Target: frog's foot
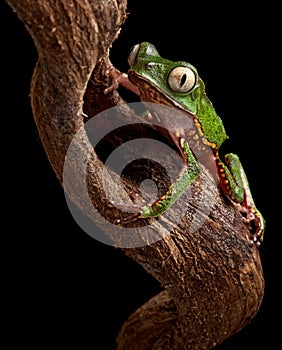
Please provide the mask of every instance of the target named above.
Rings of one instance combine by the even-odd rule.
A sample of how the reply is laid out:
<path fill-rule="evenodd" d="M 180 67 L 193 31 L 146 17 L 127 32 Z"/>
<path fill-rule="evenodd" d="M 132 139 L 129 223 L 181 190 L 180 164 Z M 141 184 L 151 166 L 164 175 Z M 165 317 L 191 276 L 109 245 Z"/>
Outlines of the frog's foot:
<path fill-rule="evenodd" d="M 122 218 L 119 218 L 113 221 L 113 224 L 122 226 L 131 222 L 135 221 L 139 218 L 142 217 L 142 211 L 143 205 L 142 207 L 141 203 L 137 204 L 132 203 L 130 204 L 123 204 L 111 203 L 124 213 Z M 140 200 L 141 199 L 137 200 L 140 201 Z"/>
<path fill-rule="evenodd" d="M 253 206 L 249 207 L 244 206 L 240 206 L 240 211 L 243 217 L 244 222 L 247 224 L 251 235 L 251 243 L 255 243 L 257 247 L 261 247 L 260 246 L 263 241 L 265 226 L 265 222 L 262 216 L 258 210 L 254 207 Z"/>
<path fill-rule="evenodd" d="M 139 218 L 142 217 L 142 211 L 140 211 L 136 213 L 133 213 L 129 215 L 128 216 L 123 218 L 117 219 L 113 222 L 115 225 L 119 225 L 123 226 L 124 225 L 135 221 Z"/>
<path fill-rule="evenodd" d="M 140 95 L 139 88 L 138 90 L 137 86 L 130 82 L 130 81 L 127 74 L 121 72 L 117 69 L 110 63 L 110 67 L 106 70 L 106 74 L 110 76 L 111 80 L 111 85 L 103 91 L 105 92 L 103 93 L 107 94 L 113 91 L 118 89 L 119 85 L 121 85 L 132 92 L 138 95 Z"/>

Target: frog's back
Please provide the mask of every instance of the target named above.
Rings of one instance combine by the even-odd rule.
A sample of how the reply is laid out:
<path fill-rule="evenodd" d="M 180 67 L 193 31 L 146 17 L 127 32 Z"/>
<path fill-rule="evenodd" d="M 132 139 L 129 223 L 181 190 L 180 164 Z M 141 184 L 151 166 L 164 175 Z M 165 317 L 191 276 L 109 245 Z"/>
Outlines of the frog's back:
<path fill-rule="evenodd" d="M 227 137 L 223 123 L 221 119 L 216 112 L 214 107 L 205 92 L 205 88 L 204 84 L 199 77 L 199 87 L 198 85 L 199 92 L 197 95 L 197 111 L 196 116 L 201 126 L 202 131 L 205 138 L 210 142 L 216 144 L 217 148 L 219 148 L 221 144 L 225 141 Z"/>

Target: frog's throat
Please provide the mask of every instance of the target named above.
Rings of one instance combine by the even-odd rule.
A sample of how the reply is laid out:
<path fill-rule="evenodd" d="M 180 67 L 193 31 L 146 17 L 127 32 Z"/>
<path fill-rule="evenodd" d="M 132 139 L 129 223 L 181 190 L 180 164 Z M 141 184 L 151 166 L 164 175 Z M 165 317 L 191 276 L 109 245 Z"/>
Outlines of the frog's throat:
<path fill-rule="evenodd" d="M 143 102 L 150 102 L 179 108 L 190 118 L 192 119 L 195 126 L 195 128 L 192 128 L 185 137 L 192 149 L 197 149 L 202 152 L 209 147 L 215 152 L 217 147 L 216 143 L 211 142 L 206 139 L 203 132 L 201 124 L 199 120 L 196 115 L 186 109 L 180 104 L 176 101 L 163 93 L 157 86 L 150 82 L 145 78 L 141 76 L 133 71 L 129 71 L 129 77 L 134 84 L 138 85 L 140 93 L 140 100 Z"/>

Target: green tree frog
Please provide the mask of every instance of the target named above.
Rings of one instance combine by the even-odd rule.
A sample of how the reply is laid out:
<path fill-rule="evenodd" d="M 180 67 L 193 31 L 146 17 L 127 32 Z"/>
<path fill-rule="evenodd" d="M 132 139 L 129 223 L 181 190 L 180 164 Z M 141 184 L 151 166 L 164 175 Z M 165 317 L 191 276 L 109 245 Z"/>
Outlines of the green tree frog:
<path fill-rule="evenodd" d="M 140 212 L 129 217 L 129 221 L 139 218 L 152 217 L 158 217 L 168 209 L 182 194 L 187 187 L 194 182 L 200 172 L 195 149 L 200 148 L 204 150 L 209 147 L 212 151 L 212 157 L 216 167 L 216 175 L 219 186 L 223 192 L 229 199 L 237 204 L 242 215 L 243 220 L 248 224 L 250 232 L 250 241 L 258 246 L 262 243 L 265 227 L 265 222 L 263 217 L 256 207 L 253 200 L 245 172 L 237 155 L 230 153 L 226 155 L 224 163 L 219 156 L 219 148 L 227 137 L 221 118 L 217 114 L 212 104 L 205 93 L 205 87 L 196 70 L 191 64 L 181 61 L 175 62 L 162 58 L 152 44 L 144 42 L 134 46 L 129 55 L 128 60 L 130 67 L 128 74 L 122 73 L 111 66 L 110 71 L 113 83 L 105 92 L 107 93 L 116 88 L 120 84 L 138 94 L 142 102 L 153 102 L 178 108 L 187 113 L 187 117 L 193 121 L 194 128 L 187 133 L 179 128 L 172 137 L 182 154 L 185 165 L 185 169 L 169 188 L 166 194 L 153 203 L 141 207 Z"/>

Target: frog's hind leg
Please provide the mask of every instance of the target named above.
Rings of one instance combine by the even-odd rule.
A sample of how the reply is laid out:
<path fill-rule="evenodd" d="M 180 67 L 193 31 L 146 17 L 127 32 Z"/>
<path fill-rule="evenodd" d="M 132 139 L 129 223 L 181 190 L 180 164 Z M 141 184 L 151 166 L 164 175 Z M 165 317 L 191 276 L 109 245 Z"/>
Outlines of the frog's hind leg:
<path fill-rule="evenodd" d="M 242 203 L 244 199 L 244 189 L 243 182 L 241 174 L 241 170 L 242 166 L 238 156 L 234 154 L 230 153 L 225 156 L 225 164 L 220 160 L 218 155 L 216 155 L 217 167 L 218 170 L 219 184 L 224 193 L 235 202 Z"/>
<path fill-rule="evenodd" d="M 263 241 L 265 228 L 265 221 L 262 215 L 256 207 L 251 193 L 247 177 L 243 168 L 241 164 L 240 168 L 241 176 L 244 188 L 244 200 L 241 205 L 241 212 L 244 217 L 245 215 L 245 220 L 248 225 L 253 238 L 252 239 L 255 244 L 259 247 Z"/>
<path fill-rule="evenodd" d="M 230 153 L 225 156 L 225 164 L 222 163 L 217 156 L 217 162 L 220 186 L 229 198 L 239 204 L 239 209 L 245 221 L 249 228 L 251 235 L 251 239 L 258 247 L 262 243 L 265 226 L 265 222 L 261 213 L 257 210 L 252 197 L 247 177 L 238 156 L 234 154 Z"/>

